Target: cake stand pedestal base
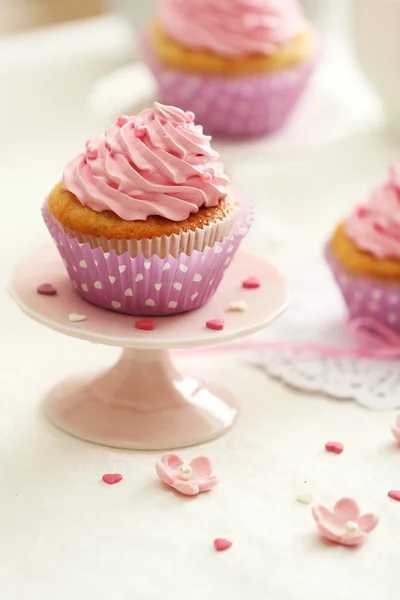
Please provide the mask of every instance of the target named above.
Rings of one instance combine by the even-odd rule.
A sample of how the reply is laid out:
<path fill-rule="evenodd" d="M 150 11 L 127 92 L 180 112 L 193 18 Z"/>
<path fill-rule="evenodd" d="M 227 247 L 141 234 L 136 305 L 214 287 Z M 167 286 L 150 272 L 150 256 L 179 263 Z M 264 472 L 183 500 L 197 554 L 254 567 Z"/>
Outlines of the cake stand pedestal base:
<path fill-rule="evenodd" d="M 45 400 L 45 410 L 50 420 L 61 429 L 80 438 L 108 446 L 144 450 L 157 450 L 189 446 L 209 441 L 219 436 L 231 427 L 238 413 L 237 405 L 233 395 L 229 391 L 179 373 L 173 365 L 166 350 L 140 350 L 125 348 L 121 357 L 114 367 L 98 376 L 71 379 L 61 383 L 51 390 Z"/>

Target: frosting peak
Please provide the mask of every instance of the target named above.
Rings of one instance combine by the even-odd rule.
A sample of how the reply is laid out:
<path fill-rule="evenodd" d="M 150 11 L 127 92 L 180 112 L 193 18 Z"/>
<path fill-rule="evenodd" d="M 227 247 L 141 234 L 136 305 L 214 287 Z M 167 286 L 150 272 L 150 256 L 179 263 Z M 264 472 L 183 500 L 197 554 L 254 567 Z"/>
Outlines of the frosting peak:
<path fill-rule="evenodd" d="M 145 110 L 135 117 L 121 116 L 103 135 L 87 143 L 86 150 L 73 159 L 65 168 L 63 179 L 65 189 L 74 194 L 82 204 L 98 212 L 111 210 L 124 220 L 145 220 L 150 216 L 161 216 L 174 221 L 183 221 L 203 206 L 214 207 L 227 196 L 226 188 L 229 182 L 218 159 L 219 155 L 210 146 L 210 137 L 204 135 L 202 127 L 194 124 L 194 114 L 169 106 L 165 106 L 155 102 L 152 108 Z"/>
<path fill-rule="evenodd" d="M 380 259 L 395 259 L 400 260 L 400 167 L 392 166 L 389 170 L 389 176 L 388 180 L 373 190 L 371 194 L 365 201 L 357 207 L 346 223 L 346 232 L 349 238 L 361 249 Z"/>
<path fill-rule="evenodd" d="M 238 58 L 253 54 L 273 55 L 279 47 L 289 42 L 303 31 L 305 24 L 302 11 L 298 0 L 160 0 L 160 17 L 166 34 L 179 43 L 189 48 L 208 51 L 227 57 Z"/>

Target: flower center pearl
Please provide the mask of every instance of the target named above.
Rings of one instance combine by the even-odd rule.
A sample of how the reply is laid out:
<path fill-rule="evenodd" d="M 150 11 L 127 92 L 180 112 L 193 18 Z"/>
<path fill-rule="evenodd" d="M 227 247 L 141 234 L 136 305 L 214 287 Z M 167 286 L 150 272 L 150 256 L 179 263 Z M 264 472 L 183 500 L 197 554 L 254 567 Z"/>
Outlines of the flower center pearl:
<path fill-rule="evenodd" d="M 189 480 L 192 474 L 192 470 L 191 466 L 186 464 L 182 464 L 178 469 L 178 477 L 183 480 Z"/>
<path fill-rule="evenodd" d="M 356 523 L 352 521 L 348 521 L 345 525 L 346 530 L 351 533 L 357 532 L 359 529 L 359 525 Z"/>

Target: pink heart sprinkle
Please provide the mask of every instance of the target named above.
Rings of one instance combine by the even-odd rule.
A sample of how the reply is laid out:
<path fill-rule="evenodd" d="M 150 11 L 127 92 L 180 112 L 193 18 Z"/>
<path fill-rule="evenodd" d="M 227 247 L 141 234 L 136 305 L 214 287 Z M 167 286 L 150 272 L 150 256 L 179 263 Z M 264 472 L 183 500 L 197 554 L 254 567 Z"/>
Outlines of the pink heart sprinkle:
<path fill-rule="evenodd" d="M 120 482 L 123 478 L 124 477 L 120 474 L 104 474 L 102 477 L 103 482 L 104 482 L 110 485 L 113 485 Z"/>
<path fill-rule="evenodd" d="M 154 330 L 155 328 L 155 321 L 152 319 L 143 319 L 135 321 L 135 328 L 142 330 Z"/>
<path fill-rule="evenodd" d="M 211 319 L 213 320 L 208 320 L 206 323 L 206 327 L 213 330 L 223 330 L 224 328 L 224 324 L 225 324 L 224 320 L 220 319 Z"/>
<path fill-rule="evenodd" d="M 232 546 L 232 542 L 228 540 L 222 538 L 218 538 L 214 540 L 214 544 L 216 551 L 220 552 L 224 551 L 228 549 Z"/>
<path fill-rule="evenodd" d="M 46 283 L 42 284 L 37 287 L 37 293 L 43 295 L 51 296 L 57 294 L 57 291 L 52 284 Z"/>
<path fill-rule="evenodd" d="M 336 454 L 340 454 L 343 452 L 344 448 L 343 444 L 339 442 L 326 442 L 325 447 L 326 451 L 331 452 Z"/>
<path fill-rule="evenodd" d="M 258 288 L 262 285 L 261 284 L 260 280 L 256 277 L 249 277 L 242 282 L 242 287 L 246 289 L 254 289 Z"/>
<path fill-rule="evenodd" d="M 389 491 L 388 494 L 389 497 L 400 502 L 400 491 L 391 490 L 393 491 Z"/>

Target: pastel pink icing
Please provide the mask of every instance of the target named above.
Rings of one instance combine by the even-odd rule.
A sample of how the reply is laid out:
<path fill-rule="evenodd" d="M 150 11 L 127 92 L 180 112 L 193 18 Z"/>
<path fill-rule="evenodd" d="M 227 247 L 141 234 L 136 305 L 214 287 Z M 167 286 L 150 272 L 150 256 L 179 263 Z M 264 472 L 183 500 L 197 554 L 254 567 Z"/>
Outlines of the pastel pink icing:
<path fill-rule="evenodd" d="M 160 0 L 160 17 L 165 33 L 178 43 L 192 49 L 203 50 L 227 57 L 241 57 L 253 54 L 271 55 L 302 32 L 305 26 L 303 13 L 298 0 Z"/>
<path fill-rule="evenodd" d="M 400 168 L 391 167 L 389 171 L 389 179 L 373 190 L 368 199 L 357 207 L 346 223 L 346 232 L 348 236 L 360 249 L 368 252 L 380 259 L 400 259 Z"/>
<path fill-rule="evenodd" d="M 173 221 L 181 221 L 187 219 L 191 213 L 197 213 L 200 207 L 214 207 L 227 196 L 228 179 L 224 173 L 222 165 L 218 162 L 219 154 L 210 147 L 210 137 L 204 135 L 202 127 L 194 124 L 194 115 L 170 106 L 165 106 L 155 102 L 151 109 L 145 110 L 135 117 L 120 116 L 105 134 L 87 143 L 86 150 L 74 158 L 65 168 L 63 177 L 64 187 L 76 196 L 83 206 L 87 206 L 98 212 L 110 210 L 126 221 L 145 220 L 150 216 L 161 216 Z"/>

